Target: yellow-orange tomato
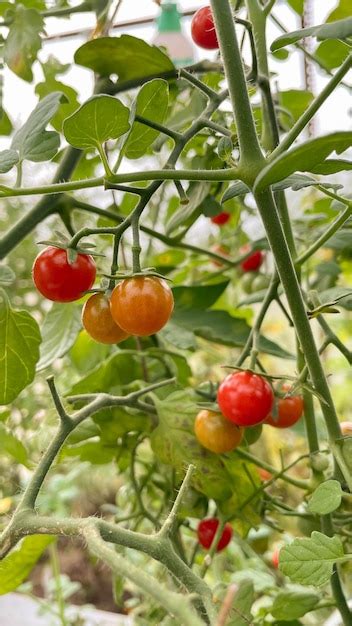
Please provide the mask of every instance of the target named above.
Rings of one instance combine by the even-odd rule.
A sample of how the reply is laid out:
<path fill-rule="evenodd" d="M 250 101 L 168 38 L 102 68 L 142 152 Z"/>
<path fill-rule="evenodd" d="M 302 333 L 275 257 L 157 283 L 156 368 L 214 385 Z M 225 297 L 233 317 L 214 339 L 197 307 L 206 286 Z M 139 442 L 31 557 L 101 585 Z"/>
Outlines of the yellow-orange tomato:
<path fill-rule="evenodd" d="M 199 412 L 195 420 L 194 431 L 199 442 L 202 446 L 215 453 L 223 453 L 231 451 L 240 445 L 243 437 L 244 429 L 237 426 L 229 421 L 220 413 L 204 409 Z"/>
<path fill-rule="evenodd" d="M 172 313 L 174 306 L 173 294 L 166 281 L 154 276 L 135 276 L 123 280 L 115 287 L 111 295 L 110 304 L 111 314 L 115 322 L 126 332 L 131 335 L 142 336 L 148 336 L 158 332 L 163 328 L 168 321 Z"/>
<path fill-rule="evenodd" d="M 85 303 L 82 312 L 82 322 L 83 326 L 89 335 L 97 342 L 107 344 L 113 344 L 121 342 L 127 338 L 128 334 L 115 323 L 111 315 L 109 301 L 105 294 L 100 293 L 96 293 L 89 298 Z"/>
<path fill-rule="evenodd" d="M 342 431 L 343 436 L 352 436 L 352 422 L 350 421 L 345 421 L 340 423 L 341 433 Z"/>

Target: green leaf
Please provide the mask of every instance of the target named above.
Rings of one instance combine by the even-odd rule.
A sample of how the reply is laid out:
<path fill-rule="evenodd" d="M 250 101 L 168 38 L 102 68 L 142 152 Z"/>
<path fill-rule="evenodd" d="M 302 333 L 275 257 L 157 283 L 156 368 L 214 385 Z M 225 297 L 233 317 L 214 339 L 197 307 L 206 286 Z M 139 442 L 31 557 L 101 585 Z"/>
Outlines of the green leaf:
<path fill-rule="evenodd" d="M 287 131 L 293 124 L 305 111 L 313 99 L 313 94 L 308 91 L 295 89 L 291 89 L 286 91 L 281 91 L 279 95 L 279 103 L 282 108 L 290 113 L 291 117 L 291 124 L 287 123 L 289 122 L 288 116 L 280 112 L 280 123 Z"/>
<path fill-rule="evenodd" d="M 318 40 L 335 39 L 346 39 L 352 35 L 352 17 L 346 17 L 348 18 L 336 21 L 331 23 L 318 25 L 291 32 L 280 36 L 271 45 L 271 50 L 274 51 L 308 37 L 315 36 Z"/>
<path fill-rule="evenodd" d="M 4 286 L 8 286 L 12 284 L 15 281 L 16 277 L 13 271 L 9 266 L 1 265 L 0 266 L 0 285 Z"/>
<path fill-rule="evenodd" d="M 63 127 L 64 134 L 68 142 L 73 146 L 80 149 L 98 148 L 109 139 L 115 139 L 126 133 L 129 129 L 129 109 L 123 105 L 121 101 L 112 96 L 104 95 L 99 95 L 93 97 L 83 104 L 75 113 L 65 120 Z"/>
<path fill-rule="evenodd" d="M 324 515 L 328 514 L 339 508 L 342 498 L 342 491 L 340 483 L 335 480 L 327 480 L 319 485 L 312 495 L 308 503 L 308 508 L 313 514 Z"/>
<path fill-rule="evenodd" d="M 41 340 L 39 328 L 37 322 L 25 311 L 14 311 L 11 307 L 5 292 L 0 291 L 0 404 L 7 404 L 13 401 L 24 388 L 33 380 L 35 373 L 35 366 L 39 356 L 39 345 Z"/>
<path fill-rule="evenodd" d="M 334 22 L 334 21 L 350 17 L 351 15 L 351 5 L 350 0 L 339 0 L 339 2 L 337 6 L 329 15 L 326 21 L 327 22 Z"/>
<path fill-rule="evenodd" d="M 181 350 L 194 350 L 196 347 L 196 343 L 195 336 L 192 330 L 187 330 L 186 328 L 179 326 L 175 323 L 171 319 L 165 327 L 159 333 L 163 339 L 171 345 Z"/>
<path fill-rule="evenodd" d="M 37 371 L 41 371 L 49 366 L 57 359 L 64 356 L 73 345 L 81 328 L 80 311 L 75 303 L 65 303 L 65 305 L 58 304 L 54 304 L 46 316 L 41 330 L 42 334 L 42 343 L 40 347 L 40 359 L 37 365 Z"/>
<path fill-rule="evenodd" d="M 27 450 L 20 440 L 16 437 L 0 422 L 0 449 L 1 453 L 5 453 L 9 455 L 19 463 L 27 467 L 29 467 Z"/>
<path fill-rule="evenodd" d="M 61 92 L 53 92 L 41 100 L 34 109 L 25 123 L 14 135 L 11 146 L 12 149 L 18 150 L 20 161 L 27 160 L 38 162 L 50 159 L 56 154 L 60 144 L 60 136 L 55 132 L 45 130 L 47 125 L 56 113 L 64 96 Z"/>
<path fill-rule="evenodd" d="M 310 171 L 312 167 L 323 162 L 331 153 L 335 151 L 339 154 L 349 148 L 352 144 L 352 132 L 337 132 L 308 141 L 295 147 L 276 158 L 263 169 L 257 178 L 255 185 L 256 192 L 278 181 L 282 180 L 296 171 Z"/>
<path fill-rule="evenodd" d="M 209 452 L 198 443 L 194 433 L 194 421 L 199 409 L 196 403 L 196 399 L 188 389 L 172 393 L 164 399 L 154 396 L 154 401 L 160 421 L 151 436 L 151 445 L 154 452 L 161 462 L 170 465 L 183 474 L 185 467 L 192 462 L 196 467 L 192 480 L 193 487 L 210 498 L 223 502 L 232 517 L 236 516 L 236 512 L 244 501 L 254 491 L 255 477 L 253 484 L 242 466 L 235 457 L 233 467 L 226 467 L 229 462 L 227 457 Z M 236 522 L 236 529 L 241 531 L 241 518 L 245 517 L 244 521 L 247 531 L 252 519 L 254 524 L 258 522 L 258 518 L 254 508 L 247 506 L 244 515 L 242 510 L 237 511 L 240 522 Z"/>
<path fill-rule="evenodd" d="M 334 287 L 319 293 L 319 298 L 322 304 L 331 303 L 329 302 L 337 301 L 338 306 L 350 311 L 352 310 L 352 288 Z M 352 237 L 352 233 L 350 233 L 350 238 Z"/>
<path fill-rule="evenodd" d="M 243 318 L 231 316 L 227 311 L 215 310 L 188 309 L 180 310 L 175 309 L 173 316 L 173 323 L 189 332 L 191 331 L 197 336 L 210 341 L 233 347 L 240 347 L 245 344 L 251 329 Z M 293 358 L 291 354 L 274 342 L 261 335 L 259 338 L 258 345 L 260 351 L 270 354 L 280 358 L 289 359 Z"/>
<path fill-rule="evenodd" d="M 7 136 L 11 134 L 13 129 L 13 126 L 11 121 L 9 117 L 2 107 L 0 107 L 0 135 L 4 135 Z"/>
<path fill-rule="evenodd" d="M 0 173 L 5 173 L 9 171 L 18 163 L 19 159 L 18 153 L 14 150 L 10 149 L 7 149 L 0 152 Z"/>
<path fill-rule="evenodd" d="M 119 386 L 129 384 L 130 382 L 143 379 L 143 374 L 139 358 L 126 354 L 122 351 L 117 351 L 107 359 L 101 362 L 85 376 L 71 387 L 68 395 L 103 392 L 110 392 L 114 390 L 119 390 Z"/>
<path fill-rule="evenodd" d="M 294 11 L 300 15 L 304 14 L 303 13 L 304 7 L 304 0 L 287 0 L 289 5 L 293 8 Z"/>
<path fill-rule="evenodd" d="M 253 618 L 251 612 L 251 608 L 254 601 L 254 589 L 253 582 L 249 579 L 245 579 L 240 583 L 235 595 L 227 626 L 247 626 L 252 622 Z"/>
<path fill-rule="evenodd" d="M 284 190 L 290 187 L 294 192 L 310 186 L 318 185 L 330 188 L 337 189 L 341 187 L 339 184 L 319 181 L 307 175 L 295 173 L 285 178 L 281 181 L 274 183 L 272 187 L 274 192 Z M 250 188 L 240 181 L 239 180 L 227 189 L 220 202 L 224 203 L 229 200 L 236 197 L 250 192 Z M 331 171 L 321 172 L 316 173 L 334 173 L 343 169 L 350 169 L 346 166 L 340 166 L 340 164 L 350 163 L 340 160 L 335 165 L 331 165 Z M 324 164 L 320 164 L 319 167 L 328 170 L 329 168 L 328 164 L 333 160 L 327 160 Z M 314 168 L 315 173 L 318 168 Z M 334 167 L 339 169 L 333 169 Z"/>
<path fill-rule="evenodd" d="M 36 59 L 37 53 L 41 47 L 41 39 L 40 35 L 43 31 L 44 22 L 42 17 L 36 10 L 31 8 L 27 9 L 21 4 L 16 4 L 15 11 L 9 30 L 9 32 L 4 47 L 4 59 L 9 68 L 18 76 L 26 81 L 30 82 L 33 80 L 32 65 Z"/>
<path fill-rule="evenodd" d="M 36 86 L 35 91 L 41 99 L 53 92 L 60 92 L 64 94 L 66 101 L 61 103 L 56 113 L 51 120 L 51 125 L 59 132 L 61 132 L 64 120 L 75 112 L 79 107 L 79 103 L 77 99 L 77 93 L 75 89 L 59 81 L 55 80 L 55 78 L 47 78 L 45 82 L 39 83 Z"/>
<path fill-rule="evenodd" d="M 349 47 L 345 43 L 341 41 L 331 40 L 325 40 L 318 46 L 314 53 L 314 56 L 323 63 L 324 67 L 325 67 L 331 70 L 340 66 L 346 58 L 349 53 Z"/>
<path fill-rule="evenodd" d="M 340 171 L 347 171 L 352 169 L 352 162 L 344 159 L 328 159 L 323 163 L 319 164 L 310 169 L 313 173 L 325 175 L 330 174 L 336 173 Z M 336 188 L 342 187 L 337 185 L 336 185 Z M 320 186 L 322 184 L 320 180 L 319 182 Z M 324 186 L 327 183 L 323 183 Z M 333 187 L 333 185 L 330 186 Z"/>
<path fill-rule="evenodd" d="M 102 76 L 110 76 L 110 74 L 118 74 L 118 84 L 131 80 L 139 78 L 151 78 L 161 73 L 170 71 L 171 72 L 175 69 L 174 65 L 167 55 L 162 52 L 157 46 L 151 46 L 141 39 L 128 35 L 123 35 L 120 37 L 104 37 L 92 40 L 86 43 L 77 50 L 74 57 L 76 63 L 83 66 L 91 69 L 96 73 Z"/>
<path fill-rule="evenodd" d="M 302 589 L 298 591 L 292 590 L 284 590 L 278 593 L 274 601 L 271 611 L 274 618 L 282 620 L 292 620 L 304 616 L 307 612 L 312 610 L 319 603 L 319 595 L 316 594 L 308 590 Z"/>
<path fill-rule="evenodd" d="M 279 568 L 282 573 L 290 578 L 293 582 L 297 582 L 301 584 L 319 586 L 327 583 L 332 574 L 334 563 L 345 558 L 342 541 L 339 536 L 329 537 L 317 531 L 313 531 L 310 538 L 297 538 L 289 545 L 282 548 L 280 554 Z"/>
<path fill-rule="evenodd" d="M 187 195 L 190 200 L 186 206 L 182 205 L 177 209 L 168 222 L 166 226 L 166 234 L 169 235 L 173 233 L 178 227 L 187 225 L 190 223 L 192 224 L 202 212 L 202 204 L 208 195 L 210 188 L 210 184 L 205 182 L 198 182 L 196 183 L 191 183 L 187 191 Z"/>
<path fill-rule="evenodd" d="M 0 563 L 0 596 L 17 589 L 20 584 L 26 579 L 41 556 L 49 544 L 56 540 L 54 537 L 46 535 L 34 535 L 24 539 L 19 546 L 4 558 Z"/>
<path fill-rule="evenodd" d="M 70 357 L 72 362 L 79 372 L 83 373 L 87 372 L 96 366 L 96 364 L 104 361 L 110 352 L 110 347 L 105 344 L 100 344 L 92 339 L 84 329 L 77 336 L 72 348 L 70 351 Z"/>
<path fill-rule="evenodd" d="M 255 592 L 259 593 L 264 592 L 271 589 L 276 586 L 276 582 L 273 576 L 266 569 L 266 571 L 260 568 L 262 567 L 258 564 L 257 568 L 253 567 L 248 567 L 242 570 L 238 570 L 232 574 L 231 581 L 236 583 L 240 583 L 245 580 L 251 580 L 254 586 Z"/>
<path fill-rule="evenodd" d="M 142 86 L 137 96 L 134 111 L 135 115 L 141 116 L 148 120 L 162 124 L 165 120 L 168 108 L 168 83 L 160 79 L 155 79 Z M 153 129 L 135 120 L 123 149 L 126 157 L 130 159 L 137 159 L 144 155 L 159 134 L 159 131 Z"/>
<path fill-rule="evenodd" d="M 223 294 L 229 283 L 228 279 L 225 281 L 210 285 L 189 286 L 178 286 L 173 288 L 173 293 L 176 309 L 199 309 L 203 310 L 212 306 L 219 298 Z"/>

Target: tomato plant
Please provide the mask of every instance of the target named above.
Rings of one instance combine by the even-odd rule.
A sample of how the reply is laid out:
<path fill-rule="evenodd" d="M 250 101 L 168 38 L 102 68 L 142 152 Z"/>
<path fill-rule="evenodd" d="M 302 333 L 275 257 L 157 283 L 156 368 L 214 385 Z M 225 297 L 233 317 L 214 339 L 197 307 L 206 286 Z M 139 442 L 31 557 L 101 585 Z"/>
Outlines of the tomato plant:
<path fill-rule="evenodd" d="M 213 518 L 208 518 L 200 521 L 198 525 L 197 531 L 198 541 L 202 547 L 208 550 L 211 548 L 215 535 L 220 523 L 219 519 Z M 219 552 L 226 548 L 230 542 L 232 538 L 233 533 L 232 528 L 227 522 L 224 526 L 222 533 L 219 539 L 216 547 L 216 551 Z"/>
<path fill-rule="evenodd" d="M 236 426 L 224 418 L 222 414 L 204 409 L 198 413 L 195 422 L 194 430 L 197 438 L 202 446 L 215 453 L 221 453 L 228 452 L 239 446 L 243 437 L 243 429 Z"/>
<path fill-rule="evenodd" d="M 177 12 L 174 3 L 161 2 L 158 44 L 154 46 L 148 18 L 142 35 L 121 13 L 143 22 L 142 3 L 23 0 L 0 3 L 2 84 L 0 111 L 0 260 L 0 596 L 18 589 L 35 597 L 37 578 L 48 581 L 43 604 L 60 626 L 72 622 L 70 562 L 80 576 L 82 603 L 108 606 L 132 618 L 135 626 L 216 626 L 240 622 L 263 626 L 286 623 L 318 625 L 333 620 L 351 626 L 351 495 L 352 489 L 350 380 L 351 346 L 351 194 L 350 181 L 352 136 L 347 113 L 352 67 L 350 2 L 334 0 L 335 8 L 313 0 L 214 0 L 194 13 L 190 26 L 193 40 L 198 46 L 196 62 L 189 65 L 192 45 L 183 58 Z M 80 37 L 58 25 L 73 14 L 80 24 Z M 48 246 L 38 255 L 38 241 Z M 182 2 L 187 14 L 192 0 Z"/>
<path fill-rule="evenodd" d="M 207 6 L 199 9 L 193 16 L 191 26 L 191 30 L 193 41 L 202 48 L 210 50 L 217 49 L 219 46 L 211 8 Z"/>
<path fill-rule="evenodd" d="M 93 286 L 96 274 L 96 269 L 94 260 L 90 255 L 78 254 L 75 260 L 71 264 L 68 260 L 66 250 L 51 246 L 40 252 L 34 261 L 32 272 L 35 285 L 40 293 L 45 297 L 50 300 L 58 302 L 68 302 L 80 299 L 85 292 Z"/>
<path fill-rule="evenodd" d="M 82 312 L 82 322 L 83 326 L 87 332 L 95 341 L 106 344 L 112 344 L 119 343 L 127 338 L 128 334 L 119 327 L 114 321 L 111 315 L 109 298 L 105 294 L 97 293 L 91 296 L 84 304 Z"/>
<path fill-rule="evenodd" d="M 240 371 L 228 375 L 220 384 L 217 397 L 220 408 L 224 416 L 236 425 L 245 427 L 257 425 L 264 421 L 268 416 L 272 408 L 274 400 L 274 396 L 272 388 L 266 379 L 258 375 L 248 371 Z"/>

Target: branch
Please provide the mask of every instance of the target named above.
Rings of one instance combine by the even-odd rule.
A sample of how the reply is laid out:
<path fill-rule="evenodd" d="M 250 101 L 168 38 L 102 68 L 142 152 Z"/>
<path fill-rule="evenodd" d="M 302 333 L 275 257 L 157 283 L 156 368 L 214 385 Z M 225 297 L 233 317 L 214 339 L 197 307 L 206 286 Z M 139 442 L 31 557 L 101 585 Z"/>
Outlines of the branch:
<path fill-rule="evenodd" d="M 169 514 L 163 524 L 158 534 L 158 536 L 163 538 L 171 536 L 175 530 L 178 522 L 178 516 L 179 510 L 182 504 L 184 497 L 190 486 L 190 484 L 195 467 L 194 465 L 189 465 L 187 471 L 172 508 Z"/>
<path fill-rule="evenodd" d="M 94 525 L 85 527 L 83 535 L 87 542 L 89 550 L 97 557 L 107 563 L 116 575 L 125 577 L 129 579 L 141 589 L 155 600 L 171 615 L 175 617 L 181 626 L 204 626 L 204 622 L 195 611 L 189 596 L 179 594 L 168 590 L 160 585 L 160 581 L 153 578 L 127 560 L 111 548 L 107 546 Z"/>

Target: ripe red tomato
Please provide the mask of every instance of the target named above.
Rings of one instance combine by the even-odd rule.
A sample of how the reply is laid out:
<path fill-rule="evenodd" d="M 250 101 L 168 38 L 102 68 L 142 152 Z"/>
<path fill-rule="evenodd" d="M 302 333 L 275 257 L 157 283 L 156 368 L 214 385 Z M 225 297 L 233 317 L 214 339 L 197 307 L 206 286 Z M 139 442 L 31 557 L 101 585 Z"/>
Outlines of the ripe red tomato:
<path fill-rule="evenodd" d="M 261 481 L 264 482 L 271 480 L 272 476 L 273 477 L 271 473 L 263 468 L 257 467 L 257 472 Z"/>
<path fill-rule="evenodd" d="M 68 302 L 77 300 L 89 289 L 93 286 L 96 274 L 96 267 L 94 259 L 90 255 L 82 254 L 77 254 L 76 260 L 70 265 L 67 259 L 67 250 L 49 246 L 42 251 L 36 258 L 33 265 L 32 272 L 34 282 L 39 292 L 48 299 L 57 302 Z"/>
<path fill-rule="evenodd" d="M 202 547 L 208 550 L 211 546 L 219 524 L 219 520 L 216 518 L 207 518 L 200 521 L 197 531 L 198 540 Z M 218 552 L 224 549 L 228 545 L 231 540 L 233 532 L 230 524 L 226 523 L 224 527 L 223 532 L 217 545 L 216 551 Z"/>
<path fill-rule="evenodd" d="M 95 293 L 85 303 L 82 312 L 82 322 L 83 326 L 89 335 L 97 342 L 105 344 L 116 344 L 126 339 L 129 335 L 119 327 L 114 321 L 111 315 L 109 299 L 102 293 Z"/>
<path fill-rule="evenodd" d="M 272 408 L 274 400 L 274 396 L 272 388 L 268 381 L 264 378 L 248 371 L 238 371 L 234 373 L 229 374 L 219 386 L 217 399 L 222 413 L 225 417 L 239 426 L 253 426 L 262 422 L 267 418 Z"/>
<path fill-rule="evenodd" d="M 247 256 L 240 264 L 241 269 L 245 272 L 253 272 L 258 270 L 262 264 L 264 259 L 264 254 L 261 250 L 256 250 Z M 240 248 L 240 253 L 243 254 L 249 253 L 251 249 L 249 244 L 247 244 Z"/>
<path fill-rule="evenodd" d="M 225 211 L 220 213 L 219 214 L 212 217 L 211 218 L 212 223 L 216 224 L 220 226 L 224 225 L 225 224 L 230 220 L 231 216 L 231 214 Z"/>
<path fill-rule="evenodd" d="M 154 276 L 136 276 L 122 280 L 111 293 L 110 306 L 111 314 L 114 321 L 127 333 L 131 335 L 144 336 L 148 336 L 158 332 L 162 328 L 163 328 L 171 316 L 174 306 L 173 294 L 166 281 Z"/>
<path fill-rule="evenodd" d="M 235 425 L 230 422 L 220 413 L 204 409 L 199 412 L 196 418 L 194 428 L 196 436 L 200 444 L 207 449 L 215 453 L 223 453 L 228 452 L 238 447 L 242 440 L 244 430 Z"/>
<path fill-rule="evenodd" d="M 340 426 L 342 434 L 344 437 L 348 436 L 352 436 L 352 422 L 348 421 L 345 421 L 340 423 Z"/>
<path fill-rule="evenodd" d="M 275 549 L 272 554 L 271 558 L 272 564 L 275 569 L 278 569 L 279 565 L 280 548 L 276 548 Z"/>
<path fill-rule="evenodd" d="M 302 416 L 304 408 L 304 404 L 302 396 L 298 395 L 293 395 L 278 399 L 277 405 L 277 416 L 274 416 L 270 414 L 265 421 L 265 423 L 278 428 L 287 428 L 293 426 Z M 285 392 L 289 392 L 290 388 L 290 385 L 283 385 L 281 389 Z"/>
<path fill-rule="evenodd" d="M 199 46 L 205 49 L 211 50 L 214 49 L 218 49 L 219 46 L 216 33 L 211 7 L 207 6 L 199 9 L 193 16 L 191 24 L 191 33 L 193 41 Z"/>

